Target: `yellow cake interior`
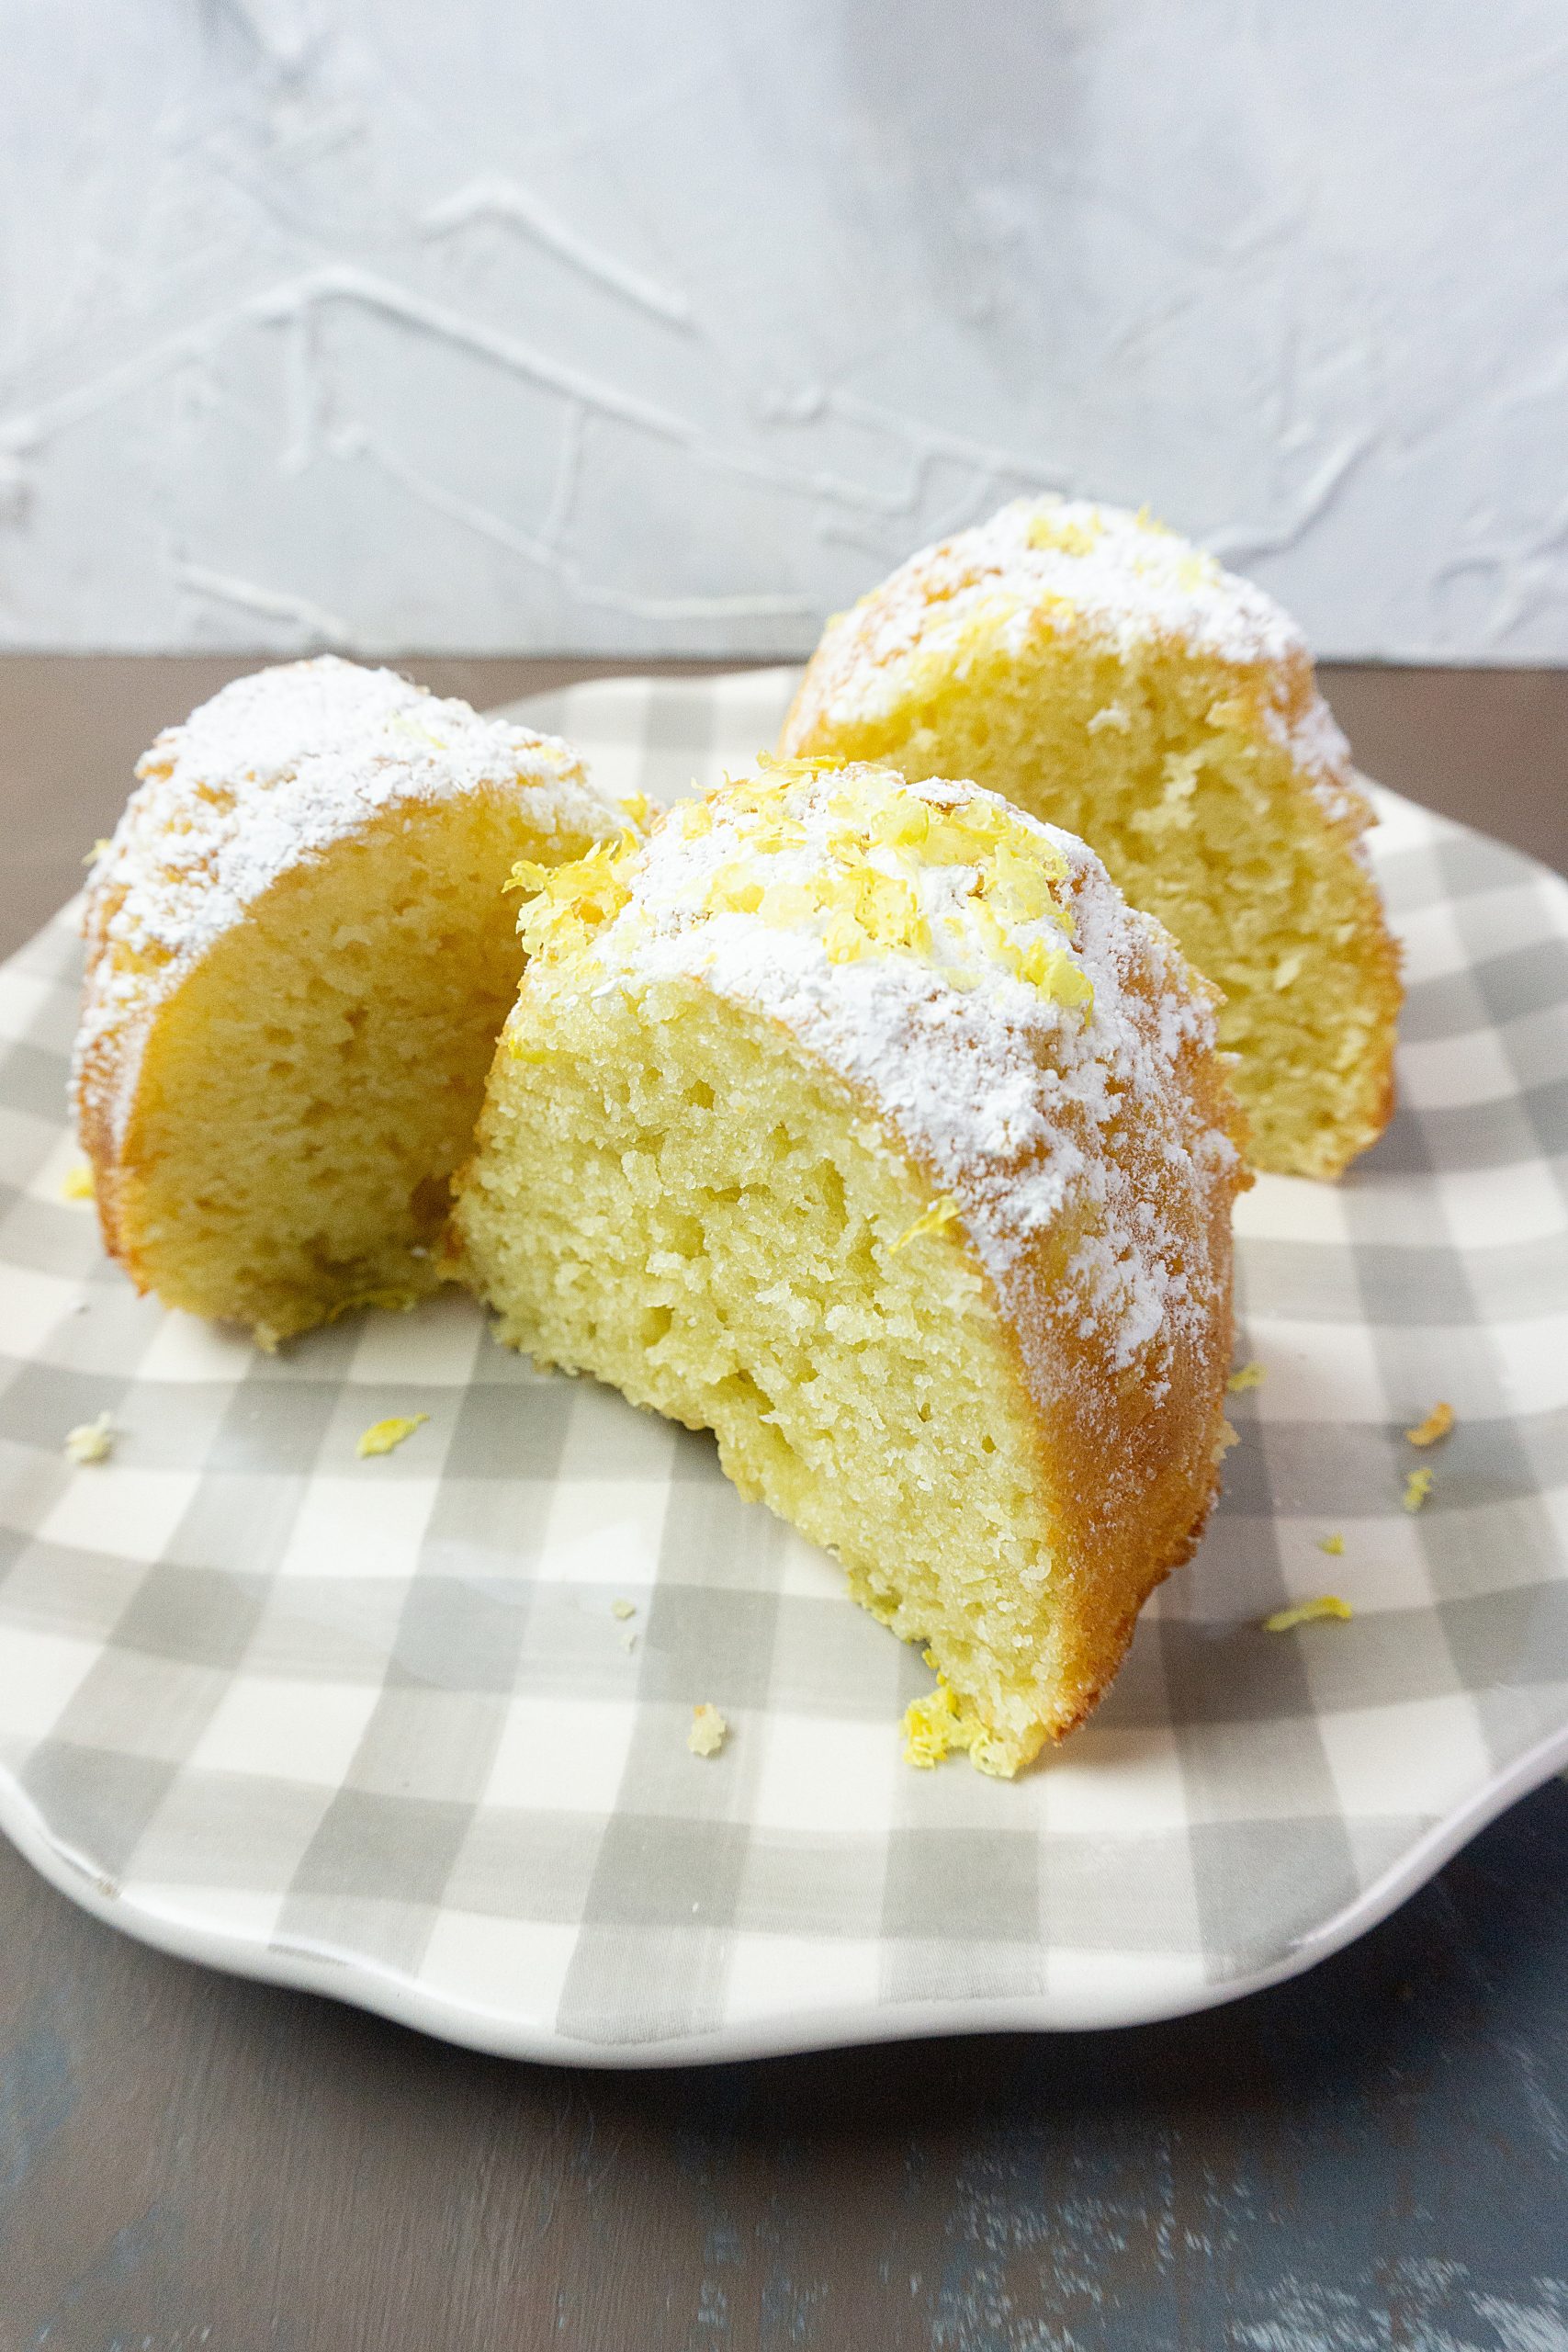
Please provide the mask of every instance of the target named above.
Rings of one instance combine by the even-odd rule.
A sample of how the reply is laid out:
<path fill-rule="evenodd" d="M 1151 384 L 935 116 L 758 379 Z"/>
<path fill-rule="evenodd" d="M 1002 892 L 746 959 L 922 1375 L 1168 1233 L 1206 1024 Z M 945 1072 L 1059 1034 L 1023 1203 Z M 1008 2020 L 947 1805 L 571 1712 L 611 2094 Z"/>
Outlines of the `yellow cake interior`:
<path fill-rule="evenodd" d="M 1333 825 L 1259 718 L 1256 697 L 1179 640 L 1155 639 L 1113 650 L 1089 632 L 1046 623 L 1021 653 L 1004 611 L 980 617 L 956 649 L 936 628 L 931 652 L 911 656 L 893 706 L 845 713 L 804 706 L 782 738 L 786 751 L 893 763 L 910 778 L 962 775 L 1089 842 L 1130 901 L 1163 922 L 1193 966 L 1224 991 L 1219 1043 L 1238 1057 L 1232 1081 L 1250 1122 L 1252 1164 L 1280 1172 L 1331 1178 L 1380 1133 L 1390 1111 L 1390 1052 L 1401 990 L 1375 888 L 1342 829 Z"/>
<path fill-rule="evenodd" d="M 136 1107 L 107 1212 L 125 1227 L 164 1302 L 210 1316 L 241 1318 L 268 1343 L 365 1303 L 403 1306 L 434 1287 L 450 1172 L 468 1146 L 496 1037 L 513 998 L 524 957 L 503 878 L 519 855 L 562 856 L 582 842 L 557 840 L 542 850 L 513 790 L 398 805 L 321 855 L 290 866 L 205 955 L 160 1010 L 141 1068 Z"/>
<path fill-rule="evenodd" d="M 927 1642 L 958 1706 L 942 1744 L 969 1745 L 984 1768 L 1009 1773 L 1036 1749 L 1060 1707 L 1055 1697 L 1047 1469 L 1004 1333 L 960 1232 L 933 1212 L 931 1188 L 838 1079 L 770 1021 L 682 978 L 606 994 L 531 991 L 498 1057 L 477 1156 L 457 1210 L 461 1239 L 507 1339 L 545 1363 L 592 1374 L 686 1426 L 714 1430 L 727 1475 L 842 1559 L 854 1594 L 902 1635 Z"/>

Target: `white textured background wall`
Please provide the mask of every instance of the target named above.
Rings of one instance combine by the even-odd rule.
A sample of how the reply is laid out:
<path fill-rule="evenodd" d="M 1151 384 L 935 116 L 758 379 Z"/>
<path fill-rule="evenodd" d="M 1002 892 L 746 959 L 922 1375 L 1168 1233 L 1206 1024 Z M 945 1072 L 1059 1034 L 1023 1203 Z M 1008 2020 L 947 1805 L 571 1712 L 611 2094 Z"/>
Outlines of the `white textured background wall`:
<path fill-rule="evenodd" d="M 808 647 L 819 621 L 914 547 L 1033 485 L 1151 504 L 1280 592 L 1326 653 L 1506 660 L 1568 659 L 1568 6 L 1542 0 L 0 0 L 0 638 L 11 646 L 762 652 Z"/>

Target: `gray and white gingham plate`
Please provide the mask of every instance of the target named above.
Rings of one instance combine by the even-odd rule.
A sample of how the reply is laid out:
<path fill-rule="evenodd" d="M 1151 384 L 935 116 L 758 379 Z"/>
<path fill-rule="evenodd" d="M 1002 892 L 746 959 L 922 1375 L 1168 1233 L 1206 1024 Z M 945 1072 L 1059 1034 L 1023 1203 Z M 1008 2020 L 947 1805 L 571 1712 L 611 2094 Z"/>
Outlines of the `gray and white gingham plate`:
<path fill-rule="evenodd" d="M 1225 1499 L 1197 1561 L 1156 1595 L 1109 1702 L 1057 1756 L 1011 1785 L 955 1762 L 921 1775 L 901 1762 L 898 1716 L 927 1671 L 841 1591 L 837 1569 L 720 1478 L 711 1443 L 497 1349 L 465 1299 L 334 1327 L 274 1358 L 134 1295 L 101 1254 L 91 1208 L 62 1196 L 75 1154 L 62 1110 L 78 955 L 68 913 L 0 971 L 0 1823 L 43 1872 L 95 1913 L 154 1943 L 231 1969 L 332 1992 L 450 2038 L 515 2054 L 612 2064 L 737 2055 L 946 2030 L 1110 2025 L 1198 2008 L 1302 1969 L 1383 1916 L 1484 1821 L 1568 1758 L 1568 884 L 1509 850 L 1383 793 L 1373 855 L 1405 943 L 1409 988 L 1394 1127 L 1339 1188 L 1267 1179 L 1239 1205 L 1240 1353 L 1266 1366 L 1263 1385 L 1235 1398 Z M 617 681 L 539 699 L 528 714 L 580 741 L 606 779 L 668 797 L 773 741 L 791 673 L 689 682 Z M 1355 1617 L 1270 1636 L 1258 1621 L 1329 1588 Z M 107 1464 L 73 1467 L 64 1434 L 107 1409 L 123 1435 Z M 394 1454 L 361 1461 L 355 1442 L 371 1421 L 420 1411 L 430 1419 Z M 1460 1417 L 1445 1446 L 1416 1455 L 1401 1433 L 1441 1396 Z M 691 1707 L 708 1701 L 733 1726 L 718 1758 L 687 1752 Z M 1401 1508 L 1406 1472 L 1426 1461 L 1436 1474 L 1424 1510 Z"/>

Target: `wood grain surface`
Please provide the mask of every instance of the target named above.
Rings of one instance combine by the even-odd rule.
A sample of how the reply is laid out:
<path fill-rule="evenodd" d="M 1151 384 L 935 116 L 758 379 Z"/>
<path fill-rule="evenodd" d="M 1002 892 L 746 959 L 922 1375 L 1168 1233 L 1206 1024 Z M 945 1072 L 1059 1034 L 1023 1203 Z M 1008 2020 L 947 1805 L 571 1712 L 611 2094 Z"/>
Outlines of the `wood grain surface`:
<path fill-rule="evenodd" d="M 476 2057 L 316 1997 L 238 1982 L 152 1953 L 76 1912 L 0 1844 L 0 2339 L 5 2352 L 1551 2352 L 1568 2345 L 1568 1788 L 1556 1782 L 1516 1808 L 1382 1928 L 1295 1984 L 1196 2018 L 1113 2034 L 945 2041 L 671 2073 L 576 2073 Z"/>
<path fill-rule="evenodd" d="M 576 2073 L 479 2058 L 314 1997 L 230 1980 L 144 1950 L 73 1909 L 0 1842 L 0 2352 L 1568 2352 L 1568 1791 L 1556 1781 L 1514 1809 L 1381 1929 L 1297 1983 L 1197 2018 L 1117 2034 L 945 2041 L 666 2074 Z M 19 943 L 78 882 L 83 846 L 113 821 L 137 750 L 243 662 L 0 661 L 0 953 Z M 1350 671 L 1327 680 L 1364 765 L 1386 781 L 1551 859 L 1568 864 L 1568 676 Z M 492 702 L 591 665 L 408 663 L 433 683 Z"/>

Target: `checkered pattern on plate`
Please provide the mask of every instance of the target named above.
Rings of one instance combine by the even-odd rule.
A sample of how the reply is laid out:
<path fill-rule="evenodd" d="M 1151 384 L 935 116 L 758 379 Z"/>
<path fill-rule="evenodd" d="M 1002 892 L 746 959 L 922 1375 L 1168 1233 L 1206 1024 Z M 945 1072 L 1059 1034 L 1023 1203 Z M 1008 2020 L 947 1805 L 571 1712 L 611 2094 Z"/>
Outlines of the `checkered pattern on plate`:
<path fill-rule="evenodd" d="M 80 1900 L 141 1935 L 224 1965 L 333 1990 L 451 2036 L 524 2053 L 626 2061 L 796 2046 L 952 2027 L 1125 2021 L 1201 2005 L 1303 1965 L 1386 1910 L 1492 1811 L 1568 1757 L 1568 886 L 1522 856 L 1382 793 L 1372 854 L 1405 945 L 1409 988 L 1394 1127 L 1339 1188 L 1266 1179 L 1239 1206 L 1240 1354 L 1266 1365 L 1264 1385 L 1235 1399 L 1225 1499 L 1197 1561 L 1156 1597 L 1110 1701 L 1057 1756 L 1010 1786 L 957 1763 L 919 1775 L 900 1761 L 899 1712 L 930 1679 L 917 1657 L 844 1599 L 836 1567 L 720 1478 L 711 1443 L 496 1349 L 465 1299 L 333 1327 L 275 1358 L 133 1295 L 61 1183 L 77 1159 L 62 1110 L 78 955 L 69 910 L 0 972 L 0 1815 L 28 1855 Z M 580 741 L 607 781 L 671 797 L 773 741 L 791 673 L 615 683 L 538 697 L 527 714 Z M 1354 1620 L 1270 1637 L 1259 1619 L 1329 1587 L 1352 1601 Z M 431 1418 L 395 1454 L 362 1462 L 355 1440 L 371 1420 L 417 1411 Z M 64 1433 L 107 1410 L 123 1434 L 107 1464 L 74 1467 Z M 1441 1395 L 1459 1413 L 1447 1445 L 1417 1456 L 1401 1433 Z M 733 1726 L 718 1758 L 687 1753 L 690 1709 L 708 1700 Z M 1426 1509 L 1402 1509 L 1404 1475 L 1419 1462 L 1436 1474 Z"/>

